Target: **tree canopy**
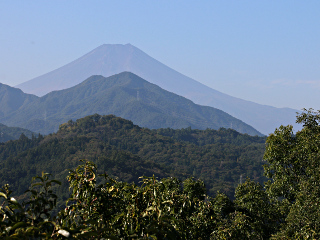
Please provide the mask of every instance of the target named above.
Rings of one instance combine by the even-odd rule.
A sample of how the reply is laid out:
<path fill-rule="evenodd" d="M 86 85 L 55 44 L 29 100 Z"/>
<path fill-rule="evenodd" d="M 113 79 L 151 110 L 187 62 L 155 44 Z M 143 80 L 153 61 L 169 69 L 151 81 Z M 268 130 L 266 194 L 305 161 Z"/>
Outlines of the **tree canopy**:
<path fill-rule="evenodd" d="M 297 116 L 297 122 L 303 124 L 303 129 L 294 134 L 292 126 L 282 126 L 267 138 L 267 144 L 264 158 L 266 162 L 264 174 L 271 179 L 263 185 L 252 180 L 248 179 L 236 188 L 234 200 L 219 192 L 213 198 L 207 195 L 205 185 L 202 180 L 190 177 L 182 181 L 172 177 L 159 179 L 154 176 L 142 176 L 139 184 L 120 181 L 109 176 L 105 173 L 99 174 L 98 169 L 94 163 L 87 161 L 69 172 L 67 177 L 70 189 L 70 196 L 63 210 L 54 211 L 58 197 L 53 191 L 60 182 L 50 179 L 46 172 L 36 178 L 27 192 L 29 199 L 20 203 L 13 197 L 9 186 L 5 185 L 0 191 L 0 237 L 6 239 L 66 239 L 230 239 L 320 239 L 320 212 L 319 208 L 320 198 L 320 165 L 319 161 L 320 131 L 320 113 L 310 109 Z"/>
<path fill-rule="evenodd" d="M 189 177 L 201 178 L 207 186 L 209 195 L 213 196 L 218 190 L 232 197 L 241 178 L 249 177 L 263 183 L 263 155 L 266 137 L 255 137 L 239 133 L 232 129 L 208 130 L 197 130 L 189 128 L 177 130 L 173 129 L 166 129 L 152 130 L 135 125 L 130 121 L 111 115 L 101 116 L 97 114 L 62 124 L 58 132 L 44 137 L 40 136 L 29 139 L 23 136 L 18 140 L 0 144 L 0 186 L 7 183 L 17 190 L 16 195 L 21 195 L 29 185 L 30 179 L 36 175 L 41 175 L 41 171 L 50 172 L 54 178 L 62 182 L 62 187 L 59 195 L 68 195 L 66 177 L 68 173 L 67 169 L 76 168 L 80 159 L 86 159 L 97 164 L 99 173 L 106 172 L 112 177 L 122 181 L 138 183 L 138 178 L 143 175 L 151 177 L 154 173 L 158 178 L 173 177 L 183 180 Z"/>
<path fill-rule="evenodd" d="M 265 172 L 267 177 L 272 178 L 266 185 L 266 190 L 269 195 L 277 197 L 279 206 L 285 217 L 285 222 L 282 226 L 281 232 L 277 235 L 281 238 L 287 237 L 289 239 L 320 239 L 320 210 L 319 208 L 320 196 L 320 128 L 319 124 L 320 118 L 320 111 L 315 112 L 311 109 L 308 110 L 304 109 L 305 111 L 297 117 L 297 123 L 303 124 L 303 129 L 295 134 L 293 132 L 292 126 L 282 126 L 267 138 L 267 146 L 264 158 L 268 163 L 265 167 Z"/>

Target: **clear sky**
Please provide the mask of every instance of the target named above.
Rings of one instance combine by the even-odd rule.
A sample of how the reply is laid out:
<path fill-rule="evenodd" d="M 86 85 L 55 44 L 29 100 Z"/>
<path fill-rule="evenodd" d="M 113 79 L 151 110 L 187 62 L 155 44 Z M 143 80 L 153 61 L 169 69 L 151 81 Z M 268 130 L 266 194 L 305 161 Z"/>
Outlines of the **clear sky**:
<path fill-rule="evenodd" d="M 105 0 L 51 0 L 0 0 L 0 82 L 13 86 L 53 70 L 72 61 L 104 43 L 116 43 L 123 44 L 130 43 L 166 65 L 210 87 L 233 96 L 259 103 L 279 107 L 289 107 L 297 109 L 308 108 L 320 109 L 320 0 L 301 1 L 289 0 L 253 0 L 249 1 L 243 0 L 210 0 L 206 1 L 170 0 L 117 0 L 113 1 Z"/>

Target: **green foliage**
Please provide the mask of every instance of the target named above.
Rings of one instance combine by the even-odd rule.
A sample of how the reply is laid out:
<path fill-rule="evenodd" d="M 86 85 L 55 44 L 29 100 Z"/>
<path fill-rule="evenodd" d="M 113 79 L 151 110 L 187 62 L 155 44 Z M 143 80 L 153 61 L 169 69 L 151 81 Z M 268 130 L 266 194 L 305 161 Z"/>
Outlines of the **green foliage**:
<path fill-rule="evenodd" d="M 91 162 L 85 161 L 74 170 L 70 170 L 68 177 L 71 195 L 67 202 L 67 206 L 55 215 L 53 211 L 57 201 L 57 197 L 52 191 L 54 183 L 60 183 L 54 180 L 49 180 L 49 175 L 43 172 L 42 177 L 36 177 L 32 180 L 41 180 L 32 184 L 31 189 L 27 191 L 30 195 L 30 199 L 20 205 L 15 199 L 10 198 L 11 192 L 7 185 L 0 191 L 0 195 L 3 202 L 0 212 L 0 237 L 8 239 L 63 239 L 67 237 L 73 239 L 219 239 L 265 239 L 268 233 L 257 230 L 264 229 L 265 222 L 252 220 L 251 215 L 246 213 L 251 211 L 250 206 L 243 205 L 241 199 L 235 205 L 226 195 L 219 193 L 214 199 L 206 195 L 204 183 L 200 180 L 189 178 L 182 182 L 174 178 L 164 178 L 160 180 L 153 176 L 140 178 L 141 185 L 118 181 L 105 174 L 98 174 L 96 166 Z M 253 188 L 244 184 L 238 192 Z M 270 218 L 268 214 L 263 215 Z"/>
<path fill-rule="evenodd" d="M 283 216 L 281 214 L 277 205 L 276 199 L 269 196 L 260 184 L 253 181 L 249 179 L 243 184 L 239 185 L 236 191 L 235 198 L 236 198 L 234 202 L 237 208 L 245 210 L 246 216 L 248 218 L 246 221 L 250 222 L 250 227 L 251 231 L 255 234 L 256 239 L 265 239 L 265 236 L 270 236 L 278 230 L 279 226 Z"/>
<path fill-rule="evenodd" d="M 192 224 L 190 220 L 192 213 L 196 212 L 199 204 L 198 196 L 193 193 L 200 193 L 203 195 L 203 182 L 190 179 L 184 183 L 184 190 L 177 179 L 171 178 L 163 179 L 159 181 L 154 177 L 141 177 L 142 185 L 140 186 L 116 181 L 105 174 L 101 175 L 106 181 L 103 185 L 96 186 L 96 166 L 88 161 L 69 174 L 69 180 L 73 198 L 69 200 L 74 202 L 65 209 L 60 216 L 64 228 L 68 227 L 74 236 L 82 238 L 84 230 L 86 236 L 102 237 L 111 236 L 121 239 L 134 238 L 171 239 L 183 239 L 190 235 L 197 235 L 193 228 L 188 231 Z M 93 224 L 87 225 L 88 222 L 97 224 Z"/>
<path fill-rule="evenodd" d="M 66 207 L 61 210 L 58 205 L 57 196 L 53 192 L 58 181 L 49 179 L 49 174 L 43 173 L 41 177 L 35 177 L 30 189 L 26 191 L 28 199 L 20 203 L 14 198 L 7 184 L 0 191 L 0 237 L 4 239 L 63 239 L 67 237 L 73 239 L 320 239 L 320 233 L 320 158 L 320 112 L 314 112 L 310 109 L 297 117 L 297 122 L 303 124 L 303 129 L 294 135 L 291 126 L 282 126 L 267 138 L 265 174 L 272 179 L 263 185 L 249 179 L 236 188 L 234 201 L 219 191 L 213 198 L 207 195 L 204 181 L 189 177 L 182 182 L 172 176 L 158 180 L 154 175 L 140 177 L 140 183 L 131 183 L 120 181 L 99 170 L 93 162 L 86 161 L 75 169 L 70 171 L 67 177 L 71 194 L 66 203 Z M 163 163 L 160 156 L 164 154 L 160 150 L 170 146 L 174 153 L 179 152 L 182 156 L 190 148 L 202 157 L 199 147 L 213 147 L 215 143 L 229 139 L 235 146 L 247 148 L 247 137 L 242 141 L 220 133 L 207 130 L 203 132 L 184 129 L 176 132 L 169 129 L 153 131 L 135 126 L 130 122 L 110 116 L 94 115 L 76 122 L 70 121 L 62 126 L 57 134 L 44 138 L 21 138 L 18 145 L 7 144 L 14 149 L 22 149 L 23 152 L 34 147 L 48 144 L 50 148 L 45 152 L 50 155 L 50 150 L 59 153 L 66 153 L 57 146 L 75 146 L 67 140 L 71 135 L 80 149 L 89 156 L 92 151 L 96 153 L 98 149 L 103 152 L 102 143 L 94 141 L 99 138 L 108 143 L 111 150 L 116 146 L 120 149 L 126 150 L 128 154 L 121 152 L 110 152 L 119 164 L 125 166 L 126 160 L 134 161 L 134 154 L 141 152 L 149 157 L 157 156 L 157 162 L 147 161 L 144 167 L 150 164 L 156 169 Z M 201 136 L 216 134 L 221 137 L 212 137 L 206 144 Z M 143 142 L 152 153 L 138 143 Z M 15 154 L 20 157 L 25 156 L 28 161 L 28 154 L 21 155 Z M 67 141 L 59 143 L 60 138 Z M 90 152 L 84 151 L 90 146 Z M 115 169 L 114 165 L 106 165 Z M 161 131 L 167 136 L 160 135 Z M 3 156 L 8 155 L 4 150 Z"/>
<path fill-rule="evenodd" d="M 6 184 L 0 191 L 0 202 L 2 202 L 0 209 L 0 235 L 1 239 L 29 239 L 33 238 L 50 239 L 57 231 L 57 229 L 54 217 L 51 216 L 51 212 L 56 206 L 57 197 L 51 189 L 52 184 L 62 184 L 58 181 L 54 180 L 49 180 L 49 174 L 43 172 L 42 175 L 34 178 L 30 189 L 26 191 L 30 196 L 29 200 L 20 204 L 15 198 L 11 197 L 12 192 Z M 37 182 L 34 182 L 36 180 L 41 180 Z"/>
<path fill-rule="evenodd" d="M 183 141 L 195 144 L 201 146 L 212 144 L 230 144 L 234 145 L 239 146 L 249 145 L 253 143 L 265 143 L 267 137 L 251 136 L 246 134 L 242 134 L 232 129 L 221 128 L 217 131 L 213 131 L 212 129 L 201 130 L 188 128 L 182 129 L 161 128 L 161 129 L 152 130 L 163 136 L 167 136 L 172 138 L 176 140 Z"/>
<path fill-rule="evenodd" d="M 137 178 L 141 176 L 174 177 L 184 180 L 190 177 L 201 178 L 208 188 L 208 195 L 213 196 L 218 189 L 233 198 L 235 189 L 241 178 L 249 177 L 262 183 L 264 179 L 263 177 L 262 158 L 265 146 L 265 137 L 253 137 L 230 130 L 223 129 L 217 130 L 198 130 L 186 129 L 176 130 L 172 129 L 154 130 L 139 127 L 127 120 L 110 115 L 102 116 L 97 114 L 62 124 L 58 132 L 44 137 L 40 136 L 32 139 L 23 138 L 0 145 L 0 185 L 8 183 L 16 190 L 16 194 L 22 197 L 23 192 L 28 186 L 32 176 L 41 174 L 41 170 L 52 173 L 54 177 L 62 182 L 63 187 L 57 193 L 65 200 L 68 194 L 66 177 L 68 173 L 66 169 L 76 168 L 78 160 L 86 158 L 99 166 L 99 173 L 106 173 L 113 177 L 117 177 L 122 181 L 139 183 Z M 176 136 L 184 136 L 183 140 Z M 62 200 L 57 205 L 63 205 Z"/>
<path fill-rule="evenodd" d="M 303 129 L 295 134 L 293 134 L 291 126 L 284 127 L 282 126 L 267 138 L 267 147 L 264 158 L 269 162 L 265 167 L 265 171 L 268 177 L 272 177 L 273 181 L 269 181 L 266 186 L 267 193 L 271 196 L 278 197 L 278 202 L 280 209 L 285 217 L 285 221 L 283 221 L 281 230 L 275 236 L 276 239 L 320 239 L 320 216 L 319 211 L 320 181 L 320 127 L 319 123 L 320 117 L 320 112 L 315 112 L 311 109 L 308 110 L 304 109 L 305 111 L 297 117 L 297 123 L 303 124 Z"/>

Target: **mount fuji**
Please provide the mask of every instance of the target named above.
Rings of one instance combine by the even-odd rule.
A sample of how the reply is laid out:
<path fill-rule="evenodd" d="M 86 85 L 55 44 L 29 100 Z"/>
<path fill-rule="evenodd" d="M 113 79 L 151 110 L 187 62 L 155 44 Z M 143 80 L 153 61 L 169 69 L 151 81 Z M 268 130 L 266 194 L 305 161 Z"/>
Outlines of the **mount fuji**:
<path fill-rule="evenodd" d="M 293 124 L 296 129 L 295 120 L 297 110 L 287 108 L 278 108 L 259 104 L 230 96 L 213 89 L 174 70 L 153 58 L 131 44 L 104 44 L 72 62 L 53 71 L 25 82 L 16 86 L 26 93 L 34 94 L 38 96 L 42 96 L 50 92 L 70 88 L 80 83 L 92 75 L 101 75 L 106 77 L 126 71 L 131 72 L 152 83 L 166 90 L 182 96 L 191 100 L 197 104 L 214 107 L 219 109 L 245 122 L 264 134 L 268 134 L 272 132 L 281 125 Z"/>

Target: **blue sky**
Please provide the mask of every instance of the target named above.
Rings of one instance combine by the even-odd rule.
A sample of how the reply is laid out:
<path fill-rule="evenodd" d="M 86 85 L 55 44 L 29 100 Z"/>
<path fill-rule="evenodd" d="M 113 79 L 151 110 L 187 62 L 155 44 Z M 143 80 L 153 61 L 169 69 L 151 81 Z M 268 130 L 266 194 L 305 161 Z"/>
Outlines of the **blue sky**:
<path fill-rule="evenodd" d="M 48 72 L 64 65 L 105 43 L 130 43 L 166 65 L 210 87 L 233 96 L 259 103 L 279 107 L 289 107 L 297 109 L 308 108 L 320 109 L 320 1 L 268 0 L 201 1 L 155 0 L 138 1 L 126 0 L 119 1 L 97 0 L 84 1 L 78 0 L 58 0 L 52 1 L 32 0 L 0 0 L 0 82 L 13 86 Z"/>

